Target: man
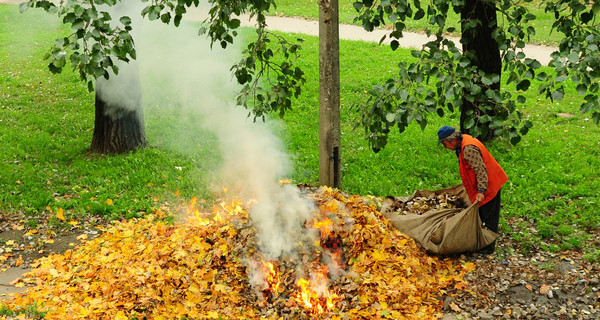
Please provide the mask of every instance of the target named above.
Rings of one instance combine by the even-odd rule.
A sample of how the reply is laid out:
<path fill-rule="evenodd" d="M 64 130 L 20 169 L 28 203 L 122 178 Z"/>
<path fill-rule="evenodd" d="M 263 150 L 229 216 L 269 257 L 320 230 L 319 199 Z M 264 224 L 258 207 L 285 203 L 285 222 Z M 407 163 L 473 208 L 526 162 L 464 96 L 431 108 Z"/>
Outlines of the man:
<path fill-rule="evenodd" d="M 442 126 L 438 132 L 438 145 L 443 144 L 445 148 L 450 149 L 455 151 L 459 160 L 459 171 L 463 184 L 472 203 L 478 200 L 479 214 L 483 224 L 491 231 L 498 232 L 498 228 L 501 199 L 501 188 L 508 179 L 505 173 L 498 163 L 492 156 L 484 145 L 478 140 L 470 135 L 464 134 L 450 126 Z M 478 252 L 486 254 L 492 254 L 495 250 L 495 242 L 482 249 Z"/>

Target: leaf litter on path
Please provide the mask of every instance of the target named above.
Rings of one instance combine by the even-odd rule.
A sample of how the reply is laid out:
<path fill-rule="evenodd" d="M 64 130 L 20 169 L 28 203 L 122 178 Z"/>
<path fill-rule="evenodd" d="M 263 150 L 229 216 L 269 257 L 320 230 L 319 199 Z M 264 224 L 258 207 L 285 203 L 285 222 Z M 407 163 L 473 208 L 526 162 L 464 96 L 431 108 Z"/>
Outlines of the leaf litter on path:
<path fill-rule="evenodd" d="M 19 311 L 35 303 L 40 311 L 47 312 L 45 319 L 183 319 L 308 319 L 317 318 L 340 319 L 435 319 L 441 317 L 446 287 L 463 288 L 463 276 L 474 269 L 475 264 L 458 259 L 445 259 L 428 255 L 409 238 L 398 231 L 363 197 L 346 195 L 334 189 L 324 187 L 307 191 L 305 196 L 312 196 L 315 204 L 315 221 L 329 218 L 328 228 L 339 241 L 339 247 L 332 248 L 321 232 L 314 242 L 304 241 L 297 245 L 297 252 L 269 261 L 272 269 L 256 268 L 263 260 L 255 235 L 256 231 L 248 214 L 248 205 L 237 201 L 215 207 L 213 212 L 191 214 L 189 218 L 173 225 L 166 222 L 171 213 L 159 210 L 146 218 L 117 222 L 98 237 L 62 254 L 54 254 L 36 261 L 33 270 L 19 280 L 19 285 L 31 286 L 26 291 L 5 302 L 4 309 Z M 305 233 L 319 233 L 308 221 Z M 301 278 L 306 280 L 308 291 L 303 294 Z M 341 254 L 337 262 L 330 253 L 336 250 Z M 256 285 L 257 271 L 262 286 Z M 328 302 L 317 307 L 326 297 Z M 330 267 L 333 260 L 338 268 Z"/>

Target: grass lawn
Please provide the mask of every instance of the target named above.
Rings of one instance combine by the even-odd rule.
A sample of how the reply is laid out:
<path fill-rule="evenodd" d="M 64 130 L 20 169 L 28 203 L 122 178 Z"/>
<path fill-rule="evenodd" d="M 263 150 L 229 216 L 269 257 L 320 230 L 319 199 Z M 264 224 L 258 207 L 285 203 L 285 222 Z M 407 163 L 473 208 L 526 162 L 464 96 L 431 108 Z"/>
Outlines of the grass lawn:
<path fill-rule="evenodd" d="M 9 216 L 22 213 L 31 229 L 42 223 L 65 225 L 72 218 L 79 219 L 89 215 L 116 218 L 140 215 L 181 198 L 187 200 L 194 196 L 210 200 L 211 194 L 207 179 L 218 166 L 220 155 L 211 135 L 201 131 L 175 141 L 180 147 L 167 147 L 167 137 L 177 137 L 181 129 L 168 120 L 175 115 L 145 104 L 146 135 L 150 147 L 132 154 L 118 155 L 98 155 L 89 152 L 94 118 L 93 96 L 71 71 L 52 76 L 42 56 L 54 39 L 67 31 L 38 9 L 20 15 L 16 6 L 0 5 L 0 139 L 3 151 L 0 155 L 0 214 Z M 563 101 L 551 103 L 532 90 L 527 92 L 528 104 L 520 110 L 534 123 L 534 127 L 517 146 L 508 151 L 498 142 L 488 146 L 510 178 L 502 193 L 504 208 L 501 213 L 501 229 L 520 244 L 519 248 L 525 251 L 535 245 L 547 250 L 577 249 L 594 259 L 600 259 L 597 238 L 600 222 L 596 207 L 600 201 L 600 130 L 587 115 L 578 113 L 580 98 L 572 87 Z M 383 196 L 390 195 L 403 196 L 420 189 L 436 189 L 460 183 L 457 159 L 453 153 L 437 146 L 436 131 L 443 124 L 458 125 L 457 113 L 442 119 L 433 114 L 424 130 L 414 123 L 402 135 L 394 131 L 387 147 L 377 154 L 371 151 L 360 129 L 353 130 L 352 126 L 358 116 L 350 107 L 364 101 L 371 86 L 393 76 L 397 61 L 410 59 L 409 51 L 403 50 L 391 51 L 388 47 L 357 41 L 341 41 L 342 190 L 352 194 Z M 318 38 L 303 36 L 306 40 L 300 62 L 309 79 L 302 95 L 277 131 L 295 164 L 289 178 L 295 183 L 317 184 L 318 177 Z M 63 208 L 67 220 L 61 221 L 52 213 Z M 571 118 L 557 117 L 556 113 L 571 113 Z"/>

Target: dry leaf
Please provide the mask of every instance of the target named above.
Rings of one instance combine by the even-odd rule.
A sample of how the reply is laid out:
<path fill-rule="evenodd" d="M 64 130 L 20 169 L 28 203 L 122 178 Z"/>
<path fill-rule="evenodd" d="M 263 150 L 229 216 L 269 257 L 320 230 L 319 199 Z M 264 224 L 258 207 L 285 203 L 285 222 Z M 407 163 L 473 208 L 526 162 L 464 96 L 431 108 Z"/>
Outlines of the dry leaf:
<path fill-rule="evenodd" d="M 545 284 L 540 287 L 540 293 L 546 295 L 550 291 L 551 287 L 547 285 L 546 286 Z"/>
<path fill-rule="evenodd" d="M 462 312 L 462 309 L 457 305 L 453 302 L 450 303 L 450 308 L 455 312 L 459 313 Z"/>
<path fill-rule="evenodd" d="M 248 205 L 217 206 L 214 212 L 194 214 L 189 222 L 173 225 L 164 224 L 166 213 L 158 212 L 145 218 L 118 222 L 100 236 L 60 255 L 52 255 L 37 261 L 34 268 L 17 285 L 32 285 L 25 295 L 20 295 L 7 302 L 8 309 L 25 308 L 35 302 L 46 315 L 45 319 L 88 318 L 119 318 L 177 319 L 181 318 L 276 319 L 292 314 L 294 319 L 328 318 L 333 319 L 370 319 L 374 317 L 401 318 L 408 314 L 437 315 L 444 305 L 438 296 L 447 288 L 465 289 L 464 274 L 475 268 L 472 263 L 429 256 L 405 235 L 399 232 L 371 205 L 361 197 L 344 195 L 331 188 L 323 188 L 312 195 L 319 215 L 333 220 L 332 230 L 338 237 L 343 253 L 343 270 L 338 280 L 322 279 L 323 290 L 336 294 L 338 301 L 332 301 L 334 313 L 326 316 L 312 316 L 295 298 L 298 292 L 297 280 L 322 267 L 321 256 L 326 247 L 315 247 L 312 241 L 305 241 L 299 253 L 301 269 L 289 257 L 276 262 L 281 284 L 274 296 L 265 296 L 250 285 L 247 261 L 260 255 L 254 228 L 248 214 Z M 451 304 L 452 311 L 463 311 L 455 304 Z M 224 218 L 218 221 L 212 218 L 218 216 Z"/>

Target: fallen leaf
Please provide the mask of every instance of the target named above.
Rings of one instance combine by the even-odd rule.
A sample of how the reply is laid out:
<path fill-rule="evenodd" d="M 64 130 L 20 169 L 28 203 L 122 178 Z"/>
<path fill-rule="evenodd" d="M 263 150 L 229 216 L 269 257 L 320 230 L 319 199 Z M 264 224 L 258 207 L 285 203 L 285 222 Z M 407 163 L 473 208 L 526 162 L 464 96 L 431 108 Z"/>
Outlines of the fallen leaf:
<path fill-rule="evenodd" d="M 540 293 L 546 295 L 550 291 L 551 287 L 547 285 L 546 286 L 545 284 L 540 287 Z"/>
<path fill-rule="evenodd" d="M 24 234 L 27 236 L 29 236 L 37 233 L 38 231 L 38 229 L 32 229 L 30 230 L 26 233 Z"/>
<path fill-rule="evenodd" d="M 463 281 L 462 281 L 458 283 L 453 286 L 458 290 L 463 290 L 467 285 L 467 283 Z"/>
<path fill-rule="evenodd" d="M 15 267 L 18 267 L 22 265 L 24 261 L 23 260 L 22 256 L 20 254 L 19 256 L 15 262 Z"/>
<path fill-rule="evenodd" d="M 63 209 L 61 208 L 59 208 L 56 213 L 57 218 L 63 221 L 65 221 L 64 212 L 63 214 Z"/>
<path fill-rule="evenodd" d="M 450 308 L 455 312 L 459 313 L 462 312 L 462 309 L 457 305 L 453 302 L 450 303 Z"/>

